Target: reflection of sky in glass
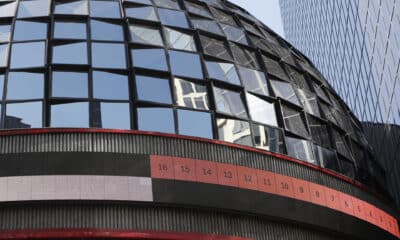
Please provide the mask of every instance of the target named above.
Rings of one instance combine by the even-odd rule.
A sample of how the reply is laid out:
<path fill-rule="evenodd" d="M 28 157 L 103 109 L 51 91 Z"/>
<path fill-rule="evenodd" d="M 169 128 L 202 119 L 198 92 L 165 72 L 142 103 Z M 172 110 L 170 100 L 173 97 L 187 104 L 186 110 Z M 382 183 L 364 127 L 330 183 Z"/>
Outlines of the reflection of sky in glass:
<path fill-rule="evenodd" d="M 13 37 L 14 41 L 33 40 L 37 40 L 46 39 L 47 35 L 47 23 L 38 22 L 26 21 L 16 21 L 15 26 Z"/>
<path fill-rule="evenodd" d="M 55 13 L 58 14 L 64 14 L 83 15 L 87 15 L 88 13 L 87 4 L 88 6 L 87 1 L 77 1 L 69 2 L 57 1 L 55 5 Z"/>
<path fill-rule="evenodd" d="M 69 44 L 57 45 L 53 47 L 53 63 L 66 64 L 87 64 L 87 46 L 86 42 L 83 42 L 79 43 L 75 43 Z"/>
<path fill-rule="evenodd" d="M 41 42 L 19 43 L 12 44 L 11 57 L 11 68 L 18 68 L 35 67 L 39 67 L 44 66 L 45 60 L 45 41 Z"/>
<path fill-rule="evenodd" d="M 166 108 L 138 108 L 138 122 L 139 130 L 152 131 L 162 132 L 169 133 L 175 133 L 174 120 L 173 113 L 172 109 Z"/>
<path fill-rule="evenodd" d="M 21 103 L 7 104 L 6 111 L 6 122 L 7 128 L 37 128 L 42 127 L 42 102 L 27 102 L 25 103 Z"/>
<path fill-rule="evenodd" d="M 7 24 L 1 24 L 0 27 L 0 42 L 5 42 L 9 41 L 10 37 L 11 25 Z"/>
<path fill-rule="evenodd" d="M 0 47 L 0 66 L 4 66 L 3 67 L 7 65 L 8 53 L 7 54 L 9 45 L 7 44 L 1 44 Z"/>
<path fill-rule="evenodd" d="M 211 120 L 211 116 L 209 113 L 193 111 L 183 110 L 178 110 L 178 112 L 179 134 L 200 137 L 209 138 L 213 138 Z"/>
<path fill-rule="evenodd" d="M 169 51 L 170 57 L 171 70 L 174 75 L 196 78 L 201 79 L 203 78 L 202 68 L 201 65 L 199 55 L 195 54 L 177 51 Z"/>
<path fill-rule="evenodd" d="M 90 15 L 93 17 L 98 17 L 115 18 L 119 18 L 121 17 L 120 10 L 119 1 L 90 1 Z"/>
<path fill-rule="evenodd" d="M 46 16 L 49 14 L 50 6 L 50 0 L 33 0 L 31 1 L 20 1 L 19 4 L 18 14 L 18 18 L 37 17 L 42 16 Z"/>
<path fill-rule="evenodd" d="M 113 73 L 98 71 L 93 71 L 93 94 L 94 98 L 102 99 L 119 100 L 125 100 L 129 99 L 128 79 L 126 75 L 117 74 Z"/>
<path fill-rule="evenodd" d="M 91 38 L 95 40 L 104 40 L 119 41 L 123 41 L 124 39 L 123 30 L 122 26 L 118 24 L 114 24 L 102 21 L 91 20 Z"/>
<path fill-rule="evenodd" d="M 58 21 L 60 22 L 55 22 L 54 31 L 54 36 L 55 38 L 68 39 L 86 39 L 87 35 L 86 30 L 86 23 L 74 22 L 64 22 Z"/>
<path fill-rule="evenodd" d="M 167 79 L 150 77 L 146 76 L 137 75 L 136 78 L 136 83 L 138 98 L 140 100 L 156 102 L 165 103 L 172 103 L 169 80 Z"/>
<path fill-rule="evenodd" d="M 50 126 L 53 127 L 89 127 L 89 104 L 86 102 L 76 102 L 78 103 L 57 104 L 51 106 L 51 121 Z"/>
<path fill-rule="evenodd" d="M 88 73 L 70 72 L 53 72 L 52 79 L 52 97 L 60 97 L 83 98 L 88 98 L 88 79 L 87 81 Z"/>
<path fill-rule="evenodd" d="M 100 102 L 101 114 L 101 127 L 105 128 L 122 129 L 129 129 L 131 128 L 130 119 L 130 112 L 129 103 L 106 103 L 102 102 L 101 104 Z"/>
<path fill-rule="evenodd" d="M 134 66 L 143 68 L 168 71 L 168 69 L 165 52 L 164 49 L 134 49 L 130 52 L 132 53 L 133 63 Z"/>
<path fill-rule="evenodd" d="M 126 57 L 125 48 L 123 44 L 105 43 L 92 43 L 92 63 L 93 67 L 107 68 L 118 69 L 126 69 L 126 62 L 125 55 Z"/>
<path fill-rule="evenodd" d="M 40 73 L 16 72 L 10 72 L 8 76 L 7 97 L 8 100 L 27 99 L 34 99 L 43 98 L 44 92 L 44 74 Z"/>

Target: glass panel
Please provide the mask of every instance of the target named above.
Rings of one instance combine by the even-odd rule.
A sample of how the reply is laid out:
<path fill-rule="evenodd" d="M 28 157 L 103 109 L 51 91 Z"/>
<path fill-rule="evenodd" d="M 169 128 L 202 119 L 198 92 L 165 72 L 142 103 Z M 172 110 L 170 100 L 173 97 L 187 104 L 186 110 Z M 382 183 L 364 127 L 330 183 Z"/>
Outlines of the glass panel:
<path fill-rule="evenodd" d="M 55 38 L 64 39 L 85 39 L 87 38 L 86 27 L 86 23 L 76 22 L 55 22 L 54 29 L 54 36 Z"/>
<path fill-rule="evenodd" d="M 194 78 L 203 79 L 203 74 L 199 55 L 190 53 L 175 51 L 169 51 L 171 68 L 171 72 L 175 75 Z"/>
<path fill-rule="evenodd" d="M 191 2 L 187 1 L 185 1 L 185 4 L 188 11 L 195 14 L 206 17 L 212 18 L 212 17 L 209 11 L 205 6 Z"/>
<path fill-rule="evenodd" d="M 170 28 L 165 28 L 165 33 L 166 39 L 170 48 L 173 48 L 182 50 L 193 51 L 197 51 L 196 49 L 196 45 L 194 39 L 192 35 L 187 34 L 174 30 Z"/>
<path fill-rule="evenodd" d="M 227 47 L 224 42 L 213 38 L 207 37 L 203 35 L 200 35 L 200 38 L 201 44 L 203 48 L 203 52 L 208 55 L 227 60 L 232 60 L 232 57 Z"/>
<path fill-rule="evenodd" d="M 166 59 L 166 55 L 164 49 L 135 49 L 131 50 L 133 61 L 133 65 L 136 67 L 151 69 L 166 71 L 168 70 L 167 62 Z"/>
<path fill-rule="evenodd" d="M 157 28 L 146 26 L 132 25 L 128 28 L 130 29 L 131 41 L 136 43 L 147 44 L 155 45 L 159 46 L 163 46 L 163 42 L 160 30 Z"/>
<path fill-rule="evenodd" d="M 6 109 L 6 113 L 5 120 L 6 128 L 42 128 L 42 102 L 26 102 L 24 103 L 19 103 L 7 104 Z"/>
<path fill-rule="evenodd" d="M 178 0 L 153 0 L 155 4 L 156 5 L 160 7 L 175 9 L 180 9 L 179 5 L 177 1 Z"/>
<path fill-rule="evenodd" d="M 126 61 L 125 57 L 126 55 L 125 48 L 124 44 L 104 43 L 92 43 L 92 63 L 93 67 L 105 68 L 118 69 L 126 69 Z"/>
<path fill-rule="evenodd" d="M 236 22 L 233 17 L 232 14 L 229 14 L 216 8 L 211 8 L 211 10 L 213 13 L 213 14 L 221 24 L 222 23 L 228 24 L 233 26 L 237 26 Z"/>
<path fill-rule="evenodd" d="M 7 66 L 8 56 L 8 51 L 9 45 L 7 44 L 0 44 L 0 67 L 4 67 Z"/>
<path fill-rule="evenodd" d="M 293 157 L 297 159 L 303 160 L 313 164 L 318 164 L 316 160 L 315 159 L 313 152 L 313 145 L 312 143 L 308 141 L 290 137 L 286 137 L 286 143 L 288 155 Z"/>
<path fill-rule="evenodd" d="M 18 18 L 38 17 L 41 16 L 49 16 L 50 4 L 49 0 L 32 0 L 30 1 L 19 1 Z"/>
<path fill-rule="evenodd" d="M 183 80 L 184 79 L 175 78 L 175 91 L 177 104 L 180 106 L 192 108 L 196 109 L 209 110 L 208 94 L 207 87 L 202 85 Z"/>
<path fill-rule="evenodd" d="M 114 24 L 102 21 L 91 20 L 91 38 L 95 40 L 101 40 L 120 41 L 124 41 L 124 35 L 122 26 L 118 24 Z"/>
<path fill-rule="evenodd" d="M 200 18 L 196 18 L 192 17 L 191 20 L 192 24 L 194 28 L 200 29 L 204 31 L 211 32 L 219 35 L 223 35 L 223 33 L 218 24 L 214 21 Z"/>
<path fill-rule="evenodd" d="M 337 151 L 339 153 L 345 157 L 349 159 L 353 159 L 349 149 L 348 146 L 349 146 L 344 136 L 337 131 L 335 130 L 333 130 L 333 139 L 334 139 Z"/>
<path fill-rule="evenodd" d="M 138 98 L 139 100 L 156 102 L 170 104 L 172 103 L 169 80 L 165 78 L 158 78 L 139 75 L 136 75 L 136 83 Z"/>
<path fill-rule="evenodd" d="M 327 124 L 324 123 L 309 115 L 307 115 L 310 131 L 313 141 L 314 141 L 320 145 L 326 147 L 331 147 L 330 138 L 330 137 Z"/>
<path fill-rule="evenodd" d="M 14 41 L 33 40 L 46 39 L 47 35 L 47 25 L 48 24 L 39 22 L 23 21 L 16 21 L 15 26 L 14 33 L 13 37 Z"/>
<path fill-rule="evenodd" d="M 268 96 L 269 94 L 266 77 L 265 76 L 262 72 L 250 69 L 249 68 L 239 67 L 239 72 L 243 83 L 246 89 L 246 90 L 262 95 Z"/>
<path fill-rule="evenodd" d="M 227 114 L 243 118 L 247 118 L 248 116 L 240 93 L 228 90 L 215 87 L 213 88 L 215 101 L 217 111 Z"/>
<path fill-rule="evenodd" d="M 88 98 L 88 74 L 80 72 L 52 72 L 52 97 L 80 98 Z"/>
<path fill-rule="evenodd" d="M 36 99 L 44 97 L 44 74 L 40 73 L 16 72 L 11 72 L 8 74 L 7 97 L 8 100 L 31 99 Z"/>
<path fill-rule="evenodd" d="M 184 13 L 180 11 L 171 10 L 165 9 L 158 9 L 158 11 L 162 24 L 167 25 L 185 28 L 189 28 L 189 24 L 187 19 Z"/>
<path fill-rule="evenodd" d="M 4 88 L 4 75 L 0 75 L 0 101 L 2 101 Z M 0 108 L 0 112 L 1 114 L 1 110 Z M 0 122 L 0 126 L 1 128 L 1 124 Z M 0 118 L 1 120 L 1 115 Z"/>
<path fill-rule="evenodd" d="M 289 77 L 286 73 L 282 66 L 276 61 L 264 56 L 263 57 L 264 64 L 266 67 L 266 69 L 268 73 L 280 79 L 290 81 Z"/>
<path fill-rule="evenodd" d="M 276 96 L 282 98 L 291 102 L 297 105 L 300 105 L 300 103 L 291 84 L 286 82 L 274 80 L 270 79 L 271 84 Z"/>
<path fill-rule="evenodd" d="M 0 129 L 4 128 L 1 126 L 3 126 L 2 117 L 1 115 L 0 118 Z M 2 106 L 1 101 L 0 104 L 0 111 L 2 114 L 2 108 L 3 110 Z"/>
<path fill-rule="evenodd" d="M 44 66 L 45 62 L 45 42 L 31 42 L 29 43 L 16 43 L 12 45 L 11 58 L 11 68 L 21 68 L 36 67 L 40 67 Z"/>
<path fill-rule="evenodd" d="M 97 71 L 93 71 L 93 97 L 98 99 L 121 100 L 129 100 L 129 94 L 128 77 L 125 75 L 118 74 L 106 72 Z"/>
<path fill-rule="evenodd" d="M 75 103 L 57 104 L 51 105 L 51 120 L 50 127 L 82 127 L 86 128 L 89 127 L 89 103 L 85 102 L 77 102 Z"/>
<path fill-rule="evenodd" d="M 308 137 L 308 132 L 306 124 L 303 118 L 301 113 L 296 110 L 293 109 L 282 105 L 282 111 L 285 125 L 285 129 L 292 132 L 304 137 Z"/>
<path fill-rule="evenodd" d="M 234 56 L 237 63 L 238 63 L 241 65 L 248 67 L 248 68 L 259 69 L 259 66 L 255 53 L 251 51 L 239 46 L 236 44 L 231 43 L 230 45 Z"/>
<path fill-rule="evenodd" d="M 227 39 L 232 41 L 248 45 L 248 40 L 247 42 L 246 36 L 243 29 L 242 29 L 235 27 L 229 25 L 221 24 L 221 26 L 227 37 Z"/>
<path fill-rule="evenodd" d="M 60 64 L 87 64 L 87 46 L 86 42 L 81 42 L 77 43 L 72 43 L 68 44 L 56 45 L 53 48 L 53 63 Z"/>
<path fill-rule="evenodd" d="M 175 133 L 173 110 L 169 108 L 138 108 L 138 126 L 139 130 L 150 131 L 162 132 L 171 133 Z"/>
<path fill-rule="evenodd" d="M 143 4 L 150 5 L 152 4 L 151 0 L 124 0 L 124 2 L 130 2 Z"/>
<path fill-rule="evenodd" d="M 253 120 L 254 121 L 272 126 L 278 126 L 276 118 L 276 114 L 274 104 L 263 100 L 251 94 L 247 94 L 246 93 L 249 110 L 250 115 Z"/>
<path fill-rule="evenodd" d="M 236 85 L 240 85 L 240 80 L 234 65 L 233 64 L 225 63 L 214 62 L 210 61 L 206 61 L 206 67 L 208 72 L 209 78 L 220 80 L 231 83 Z"/>
<path fill-rule="evenodd" d="M 251 137 L 250 126 L 248 122 L 231 119 L 222 118 L 218 118 L 217 120 L 217 124 L 219 140 L 225 141 L 238 144 L 252 146 L 252 141 Z"/>
<path fill-rule="evenodd" d="M 6 42 L 10 41 L 11 29 L 11 25 L 9 24 L 0 24 L 0 42 Z"/>
<path fill-rule="evenodd" d="M 0 8 L 0 16 L 3 17 L 13 17 L 15 14 L 16 4 L 18 3 L 14 2 L 10 2 L 12 3 L 6 3 L 1 5 Z"/>
<path fill-rule="evenodd" d="M 150 21 L 158 21 L 158 17 L 157 16 L 154 8 L 152 7 L 127 7 L 126 9 L 125 7 L 126 16 L 133 18 L 140 19 L 142 19 Z"/>
<path fill-rule="evenodd" d="M 340 171 L 342 174 L 351 178 L 354 179 L 355 175 L 355 168 L 353 163 L 344 160 L 340 160 L 339 162 L 340 166 Z"/>
<path fill-rule="evenodd" d="M 338 161 L 336 153 L 325 148 L 315 145 L 314 144 L 314 149 L 315 157 L 322 167 L 330 169 L 339 172 Z"/>
<path fill-rule="evenodd" d="M 180 110 L 179 108 L 178 112 L 179 134 L 191 136 L 207 138 L 212 139 L 213 135 L 211 117 L 210 113 L 185 110 Z"/>
<path fill-rule="evenodd" d="M 90 15 L 93 17 L 112 18 L 119 18 L 121 17 L 120 10 L 120 6 L 118 1 L 99 1 L 91 0 L 90 3 Z"/>
<path fill-rule="evenodd" d="M 94 127 L 102 128 L 119 129 L 131 129 L 130 124 L 130 108 L 129 103 L 117 103 L 93 102 L 94 114 Z"/>
<path fill-rule="evenodd" d="M 312 93 L 307 91 L 308 90 L 297 89 L 300 100 L 301 101 L 303 105 L 305 110 L 309 113 L 319 117 L 321 116 L 319 109 L 318 103 L 316 95 Z"/>
<path fill-rule="evenodd" d="M 285 153 L 284 150 L 284 139 L 282 131 L 278 129 L 268 127 L 261 125 L 253 124 L 252 131 L 253 129 L 253 137 L 255 145 L 255 147 L 269 151 L 281 153 Z"/>
<path fill-rule="evenodd" d="M 69 1 L 59 0 L 61 1 L 56 1 L 55 6 L 55 14 L 59 14 L 78 15 L 87 15 L 88 13 L 88 4 L 86 0 L 80 1 Z"/>

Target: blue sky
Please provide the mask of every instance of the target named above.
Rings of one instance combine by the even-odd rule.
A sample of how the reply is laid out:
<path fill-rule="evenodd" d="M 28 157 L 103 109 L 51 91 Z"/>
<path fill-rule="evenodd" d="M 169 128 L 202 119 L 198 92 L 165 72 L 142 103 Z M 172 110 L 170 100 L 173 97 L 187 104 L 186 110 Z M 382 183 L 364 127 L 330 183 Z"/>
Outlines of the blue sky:
<path fill-rule="evenodd" d="M 283 27 L 279 5 L 279 0 L 229 0 L 232 2 L 240 6 L 250 12 L 254 16 L 265 23 L 268 26 L 277 33 L 283 37 L 284 35 Z"/>

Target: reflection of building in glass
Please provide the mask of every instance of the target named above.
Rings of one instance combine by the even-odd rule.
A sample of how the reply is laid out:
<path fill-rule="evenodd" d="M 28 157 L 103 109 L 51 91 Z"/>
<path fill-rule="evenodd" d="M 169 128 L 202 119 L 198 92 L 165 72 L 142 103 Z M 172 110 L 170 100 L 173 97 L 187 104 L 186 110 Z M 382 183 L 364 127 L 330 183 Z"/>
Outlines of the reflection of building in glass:
<path fill-rule="evenodd" d="M 400 125 L 400 80 L 399 76 L 400 56 L 400 1 L 378 1 L 370 0 L 336 1 L 299 0 L 295 1 L 280 0 L 285 32 L 287 39 L 307 55 L 327 78 L 329 82 L 360 120 L 370 123 L 385 124 L 378 127 L 383 132 L 370 131 L 369 139 L 375 139 L 372 141 L 375 154 L 378 158 L 385 156 L 378 162 L 397 162 L 398 158 L 396 152 L 400 142 L 400 137 L 393 137 L 391 130 L 393 125 Z M 387 180 L 391 187 L 391 192 L 400 206 L 400 200 L 398 185 L 399 179 L 389 178 Z M 388 146 L 392 147 L 392 154 L 387 155 Z M 336 112 L 332 112 L 333 118 L 340 118 Z M 389 168 L 388 170 L 400 172 L 399 166 L 396 170 Z"/>
<path fill-rule="evenodd" d="M 305 56 L 240 7 L 222 0 L 7 0 L 0 2 L 0 238 L 87 239 L 121 238 L 138 239 L 274 239 L 278 238 L 327 240 L 340 239 L 391 239 L 397 234 L 395 212 L 386 199 L 384 172 L 378 168 L 357 118 Z M 373 212 L 368 215 L 360 213 L 358 209 Z M 379 217 L 385 220 L 385 224 L 375 221 Z"/>

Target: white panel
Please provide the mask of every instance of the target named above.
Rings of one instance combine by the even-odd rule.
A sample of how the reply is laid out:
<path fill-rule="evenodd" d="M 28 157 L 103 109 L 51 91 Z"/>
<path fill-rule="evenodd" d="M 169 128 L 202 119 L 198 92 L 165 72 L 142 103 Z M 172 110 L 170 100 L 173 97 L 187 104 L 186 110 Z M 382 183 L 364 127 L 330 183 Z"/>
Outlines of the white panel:
<path fill-rule="evenodd" d="M 0 178 L 0 202 L 2 201 L 6 201 L 7 199 L 7 178 Z"/>
<path fill-rule="evenodd" d="M 105 194 L 104 198 L 106 199 L 115 200 L 127 200 L 129 196 L 129 191 L 127 191 L 129 187 L 128 177 L 119 176 L 115 176 L 115 177 L 105 179 Z"/>
<path fill-rule="evenodd" d="M 55 176 L 55 185 L 56 189 L 55 194 L 55 199 L 80 199 L 81 190 L 80 181 L 80 176 L 71 175 L 58 175 L 60 176 Z"/>
<path fill-rule="evenodd" d="M 152 182 L 151 178 L 150 178 L 131 177 L 130 179 L 129 177 L 129 200 L 134 201 L 153 201 Z"/>
<path fill-rule="evenodd" d="M 104 199 L 105 193 L 105 176 L 81 176 L 81 199 L 87 199 L 100 200 Z"/>
<path fill-rule="evenodd" d="M 32 200 L 39 200 L 54 199 L 55 197 L 55 176 L 33 176 L 32 178 L 31 176 L 32 190 Z"/>
<path fill-rule="evenodd" d="M 29 176 L 19 176 L 17 177 L 8 177 L 7 186 L 8 189 L 7 194 L 7 200 L 10 201 L 18 201 L 31 200 L 31 177 Z"/>

